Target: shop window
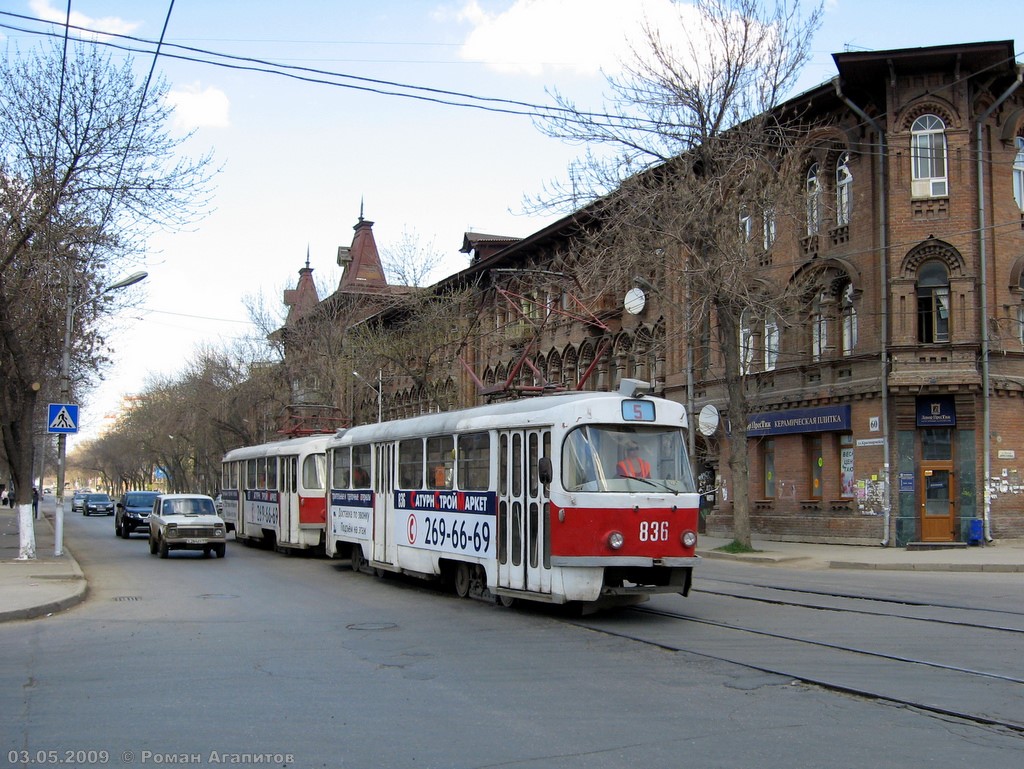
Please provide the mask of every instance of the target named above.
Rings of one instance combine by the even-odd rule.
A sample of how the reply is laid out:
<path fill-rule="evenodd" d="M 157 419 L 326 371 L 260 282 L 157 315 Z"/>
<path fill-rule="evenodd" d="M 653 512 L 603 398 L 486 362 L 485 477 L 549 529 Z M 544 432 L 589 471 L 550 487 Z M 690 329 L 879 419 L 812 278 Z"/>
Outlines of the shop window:
<path fill-rule="evenodd" d="M 921 430 L 922 461 L 952 461 L 952 428 L 931 428 Z"/>
<path fill-rule="evenodd" d="M 822 499 L 824 459 L 822 449 L 822 437 L 818 435 L 811 435 L 806 439 L 807 455 L 810 465 L 809 479 L 810 491 L 809 498 L 817 500 Z"/>
<path fill-rule="evenodd" d="M 918 338 L 919 343 L 944 343 L 949 341 L 950 296 L 948 272 L 944 264 L 934 260 L 925 263 L 919 270 L 917 282 Z"/>
<path fill-rule="evenodd" d="M 843 153 L 837 161 L 835 179 L 836 209 L 836 227 L 849 225 L 852 208 L 852 190 L 853 176 L 849 169 L 849 163 L 850 157 L 849 153 Z"/>
<path fill-rule="evenodd" d="M 926 114 L 916 119 L 911 128 L 912 194 L 913 198 L 944 197 L 948 196 L 945 124 L 940 118 L 932 114 Z"/>
<path fill-rule="evenodd" d="M 854 456 L 854 442 L 852 434 L 844 433 L 839 436 L 840 448 L 840 461 L 839 465 L 841 497 L 847 499 L 854 498 L 856 494 L 856 486 Z"/>
<path fill-rule="evenodd" d="M 762 441 L 763 490 L 763 499 L 774 499 L 776 495 L 775 482 L 775 454 L 774 439 L 769 438 Z"/>

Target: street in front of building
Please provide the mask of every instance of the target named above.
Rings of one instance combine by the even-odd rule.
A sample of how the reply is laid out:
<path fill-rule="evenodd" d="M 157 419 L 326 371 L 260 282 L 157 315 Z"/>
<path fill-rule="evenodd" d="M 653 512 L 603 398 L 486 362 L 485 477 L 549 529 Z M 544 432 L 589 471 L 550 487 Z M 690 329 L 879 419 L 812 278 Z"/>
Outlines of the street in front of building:
<path fill-rule="evenodd" d="M 287 556 L 229 542 L 226 560 L 185 552 L 161 560 L 150 554 L 144 537 L 117 538 L 110 518 L 71 516 L 67 543 L 90 580 L 85 603 L 49 618 L 0 624 L 5 650 L 0 666 L 5 723 L 2 753 L 11 765 L 47 764 L 72 756 L 75 765 L 217 764 L 238 761 L 293 767 L 624 766 L 760 767 L 1018 765 L 1023 731 L 1017 663 L 1024 618 L 1017 601 L 1020 574 L 827 571 L 704 560 L 691 597 L 659 596 L 638 610 L 583 616 L 562 608 L 535 606 L 504 609 L 400 578 L 380 579 L 351 572 L 343 561 Z"/>

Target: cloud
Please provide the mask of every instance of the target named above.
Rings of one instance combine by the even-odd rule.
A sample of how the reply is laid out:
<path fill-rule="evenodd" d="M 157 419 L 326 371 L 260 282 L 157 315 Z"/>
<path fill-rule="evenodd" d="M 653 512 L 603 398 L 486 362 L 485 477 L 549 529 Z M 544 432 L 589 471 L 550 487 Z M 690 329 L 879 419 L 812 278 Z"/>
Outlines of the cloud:
<path fill-rule="evenodd" d="M 202 87 L 198 84 L 174 88 L 168 93 L 166 99 L 174 110 L 174 126 L 185 131 L 201 127 L 226 128 L 230 126 L 229 112 L 230 102 L 226 94 L 221 90 L 212 86 Z"/>
<path fill-rule="evenodd" d="M 130 22 L 118 17 L 111 16 L 100 18 L 91 17 L 77 11 L 72 10 L 70 17 L 70 24 L 113 34 L 131 34 L 142 25 L 138 22 Z M 58 9 L 53 7 L 49 0 L 30 0 L 29 6 L 32 12 L 39 18 L 58 23 L 63 24 L 68 17 L 66 9 Z"/>
<path fill-rule="evenodd" d="M 461 50 L 464 59 L 479 61 L 501 72 L 540 76 L 551 70 L 560 70 L 586 76 L 620 71 L 620 62 L 630 60 L 630 41 L 640 41 L 645 19 L 655 28 L 668 29 L 678 28 L 680 7 L 669 0 L 515 0 L 503 11 L 489 14 L 481 6 L 479 0 L 468 0 L 461 7 L 459 19 L 472 27 Z"/>

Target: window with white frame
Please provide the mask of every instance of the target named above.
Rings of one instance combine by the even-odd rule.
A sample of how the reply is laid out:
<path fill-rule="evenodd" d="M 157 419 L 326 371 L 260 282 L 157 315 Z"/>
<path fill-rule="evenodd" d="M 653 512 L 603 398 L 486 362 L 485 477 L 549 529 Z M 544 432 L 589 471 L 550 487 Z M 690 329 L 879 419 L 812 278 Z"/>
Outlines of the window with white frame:
<path fill-rule="evenodd" d="M 779 325 L 777 320 L 774 316 L 770 316 L 765 320 L 763 333 L 764 345 L 764 371 L 771 371 L 775 369 L 778 360 L 780 344 L 780 340 Z"/>
<path fill-rule="evenodd" d="M 950 296 L 948 271 L 944 263 L 933 259 L 922 265 L 918 272 L 917 285 L 918 327 L 918 341 L 922 343 L 944 343 L 949 341 Z"/>
<path fill-rule="evenodd" d="M 762 229 L 763 247 L 766 252 L 772 247 L 776 239 L 776 216 L 774 208 L 770 207 L 765 207 L 762 214 Z"/>
<path fill-rule="evenodd" d="M 843 357 L 853 354 L 857 344 L 858 331 L 856 310 L 853 301 L 853 283 L 847 283 L 842 292 L 841 306 L 842 334 L 841 344 Z"/>
<path fill-rule="evenodd" d="M 1018 136 L 1015 141 L 1017 150 L 1013 167 L 1013 187 L 1014 197 L 1020 210 L 1024 213 L 1024 137 Z"/>
<path fill-rule="evenodd" d="M 819 176 L 819 163 L 813 163 L 808 169 L 806 177 L 805 189 L 806 223 L 807 235 L 813 235 L 819 232 L 821 220 L 821 192 Z"/>
<path fill-rule="evenodd" d="M 853 177 L 849 167 L 850 153 L 842 153 L 837 162 L 835 177 L 836 209 L 836 227 L 849 225 L 852 207 L 852 191 Z"/>
<path fill-rule="evenodd" d="M 741 357 L 740 362 L 740 370 L 742 374 L 746 374 L 750 371 L 754 356 L 754 335 L 751 320 L 751 311 L 748 308 L 741 313 L 740 322 L 740 336 L 739 340 Z"/>
<path fill-rule="evenodd" d="M 927 197 L 943 197 L 948 196 L 945 124 L 937 115 L 925 114 L 915 120 L 911 128 L 912 196 L 916 198 Z"/>
<path fill-rule="evenodd" d="M 748 243 L 752 240 L 752 218 L 749 212 L 746 208 L 740 210 L 739 221 L 740 234 L 743 242 Z"/>
<path fill-rule="evenodd" d="M 828 344 L 828 308 L 831 303 L 827 292 L 822 292 L 817 298 L 813 305 L 810 318 L 811 350 L 812 361 L 820 361 L 825 355 Z"/>

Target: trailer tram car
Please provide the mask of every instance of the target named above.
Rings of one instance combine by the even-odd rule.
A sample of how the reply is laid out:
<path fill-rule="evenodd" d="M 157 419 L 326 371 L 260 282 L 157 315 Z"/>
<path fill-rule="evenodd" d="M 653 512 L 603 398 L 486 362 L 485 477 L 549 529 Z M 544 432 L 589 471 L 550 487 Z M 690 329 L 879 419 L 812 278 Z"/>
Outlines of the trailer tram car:
<path fill-rule="evenodd" d="M 650 386 L 636 380 L 625 380 L 618 393 L 580 392 L 545 396 L 352 428 L 332 438 L 327 448 L 330 479 L 326 555 L 351 559 L 354 570 L 403 573 L 448 581 L 458 594 L 511 603 L 516 599 L 610 605 L 641 602 L 654 593 L 689 593 L 694 565 L 699 500 L 686 451 L 686 410 L 680 403 L 639 394 Z"/>
<path fill-rule="evenodd" d="M 223 516 L 229 530 L 234 529 L 237 540 L 277 549 L 302 550 L 323 547 L 326 521 L 326 446 L 332 435 L 313 435 L 235 449 L 228 452 L 222 460 L 222 484 Z"/>

